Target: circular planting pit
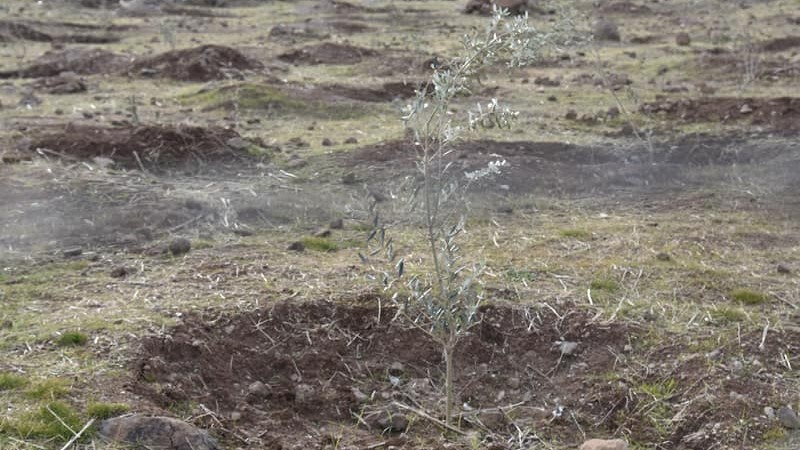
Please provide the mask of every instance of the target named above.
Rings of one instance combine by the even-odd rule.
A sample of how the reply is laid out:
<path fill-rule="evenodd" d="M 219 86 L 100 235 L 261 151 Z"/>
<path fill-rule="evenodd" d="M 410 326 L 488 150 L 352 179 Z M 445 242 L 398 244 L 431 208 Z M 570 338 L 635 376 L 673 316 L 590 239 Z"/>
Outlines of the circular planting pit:
<path fill-rule="evenodd" d="M 397 317 L 397 310 L 368 295 L 347 303 L 280 303 L 244 314 L 193 314 L 165 334 L 144 339 L 135 363 L 131 389 L 164 410 L 197 416 L 195 423 L 214 430 L 218 436 L 245 448 L 315 448 L 329 444 L 334 429 L 341 444 L 362 448 L 384 441 L 405 448 L 430 448 L 442 444 L 443 391 L 444 367 L 441 349 L 426 333 Z M 450 435 L 456 448 L 469 447 L 470 439 L 481 439 L 486 448 L 509 448 L 505 439 L 520 430 L 537 430 L 537 439 L 578 446 L 582 430 L 589 436 L 623 436 L 639 444 L 699 449 L 713 442 L 741 443 L 742 433 L 757 437 L 772 426 L 769 420 L 758 416 L 763 404 L 787 403 L 786 370 L 780 363 L 781 352 L 798 351 L 798 331 L 775 331 L 765 347 L 758 332 L 742 335 L 739 340 L 720 344 L 709 354 L 693 352 L 679 336 L 654 346 L 643 328 L 603 320 L 576 306 L 561 305 L 558 310 L 541 306 L 525 308 L 496 304 L 480 308 L 480 322 L 460 340 L 455 361 L 455 388 L 461 432 L 473 437 L 462 439 L 457 432 Z M 741 415 L 755 418 L 746 432 L 737 426 Z M 742 368 L 761 367 L 755 378 Z"/>

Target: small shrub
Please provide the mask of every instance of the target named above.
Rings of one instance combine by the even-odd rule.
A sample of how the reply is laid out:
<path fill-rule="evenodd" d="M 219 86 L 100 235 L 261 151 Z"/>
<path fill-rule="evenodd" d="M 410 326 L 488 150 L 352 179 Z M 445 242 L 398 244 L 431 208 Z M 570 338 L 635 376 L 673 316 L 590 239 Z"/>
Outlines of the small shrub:
<path fill-rule="evenodd" d="M 69 391 L 69 386 L 67 381 L 62 379 L 52 378 L 54 379 L 49 379 L 43 380 L 35 384 L 26 391 L 26 395 L 31 398 L 46 400 L 53 400 L 66 395 Z"/>
<path fill-rule="evenodd" d="M 93 402 L 88 405 L 87 410 L 87 415 L 95 418 L 101 420 L 120 415 L 129 411 L 129 406 L 124 404 L 116 403 L 105 403 L 101 402 L 95 403 Z"/>
<path fill-rule="evenodd" d="M 607 278 L 602 279 L 596 279 L 591 282 L 590 287 L 593 290 L 600 290 L 609 292 L 613 292 L 619 290 L 619 285 L 615 280 Z"/>
<path fill-rule="evenodd" d="M 72 347 L 85 345 L 88 341 L 88 336 L 82 332 L 74 331 L 64 333 L 57 341 L 57 344 L 62 347 L 67 347 L 72 346 Z"/>
<path fill-rule="evenodd" d="M 573 229 L 569 229 L 561 230 L 560 236 L 565 238 L 584 239 L 591 239 L 591 232 L 583 229 L 571 228 Z"/>
<path fill-rule="evenodd" d="M 731 291 L 730 295 L 732 299 L 740 303 L 748 305 L 756 305 L 761 304 L 767 301 L 768 297 L 764 294 L 759 292 L 744 288 L 739 288 Z"/>
<path fill-rule="evenodd" d="M 340 249 L 337 243 L 327 238 L 317 237 L 304 237 L 301 241 L 305 247 L 305 248 L 313 250 L 328 252 L 332 252 Z"/>

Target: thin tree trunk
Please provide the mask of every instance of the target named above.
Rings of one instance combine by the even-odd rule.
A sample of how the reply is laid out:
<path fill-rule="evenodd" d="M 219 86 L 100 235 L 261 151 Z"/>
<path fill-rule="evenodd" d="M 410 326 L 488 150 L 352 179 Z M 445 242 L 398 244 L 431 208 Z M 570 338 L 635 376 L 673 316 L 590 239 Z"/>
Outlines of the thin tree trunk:
<path fill-rule="evenodd" d="M 446 402 L 446 409 L 445 413 L 446 417 L 446 422 L 448 425 L 452 425 L 454 402 L 454 385 L 453 387 L 454 369 L 453 365 L 454 359 L 454 346 L 448 344 L 444 346 L 444 357 L 446 365 L 446 378 L 445 382 Z"/>

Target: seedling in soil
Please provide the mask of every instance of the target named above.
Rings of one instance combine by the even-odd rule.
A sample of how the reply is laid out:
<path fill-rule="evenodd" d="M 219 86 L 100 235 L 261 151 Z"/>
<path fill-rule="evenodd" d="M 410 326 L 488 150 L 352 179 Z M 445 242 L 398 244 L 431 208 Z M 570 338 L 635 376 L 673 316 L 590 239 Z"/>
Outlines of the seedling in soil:
<path fill-rule="evenodd" d="M 63 335 L 57 340 L 57 345 L 64 347 L 74 347 L 81 346 L 85 345 L 88 341 L 88 336 L 82 332 L 74 331 L 63 333 Z"/>
<path fill-rule="evenodd" d="M 483 270 L 481 263 L 464 264 L 459 241 L 467 225 L 467 194 L 471 186 L 491 180 L 506 163 L 502 160 L 492 161 L 485 168 L 457 175 L 453 164 L 453 145 L 466 130 L 509 129 L 519 114 L 493 99 L 484 105 L 480 103 L 465 116 L 452 112 L 452 103 L 457 97 L 470 94 L 484 69 L 500 61 L 506 61 L 510 69 L 522 67 L 540 59 L 549 52 L 576 42 L 575 22 L 565 9 L 549 30 L 536 29 L 528 21 L 527 16 L 510 18 L 509 11 L 495 7 L 493 16 L 483 33 L 465 37 L 463 56 L 451 59 L 447 65 L 435 69 L 431 80 L 419 89 L 413 102 L 404 109 L 403 121 L 413 134 L 418 174 L 417 179 L 407 178 L 408 198 L 411 213 L 420 214 L 430 267 L 404 281 L 409 293 L 403 296 L 394 284 L 406 273 L 405 258 L 397 258 L 393 241 L 375 210 L 376 203 L 372 203 L 373 227 L 366 241 L 372 246 L 369 256 L 360 255 L 364 262 L 381 253 L 394 270 L 384 271 L 381 278 L 385 289 L 395 293 L 392 297 L 401 317 L 425 333 L 441 346 L 445 363 L 445 426 L 454 430 L 454 354 L 458 341 L 478 320 L 478 308 L 482 300 L 479 280 Z"/>

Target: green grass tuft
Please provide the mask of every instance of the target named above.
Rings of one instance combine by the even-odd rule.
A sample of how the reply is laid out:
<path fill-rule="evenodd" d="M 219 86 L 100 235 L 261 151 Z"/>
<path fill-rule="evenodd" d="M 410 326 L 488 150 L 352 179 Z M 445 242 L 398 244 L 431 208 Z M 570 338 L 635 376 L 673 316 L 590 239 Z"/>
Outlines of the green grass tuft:
<path fill-rule="evenodd" d="M 0 434 L 14 435 L 22 439 L 38 438 L 43 439 L 53 439 L 65 441 L 74 436 L 70 428 L 76 432 L 84 425 L 80 417 L 69 405 L 59 401 L 42 406 L 39 410 L 22 415 L 15 419 L 11 419 L 0 422 Z"/>
<path fill-rule="evenodd" d="M 750 305 L 756 305 L 764 303 L 768 300 L 768 296 L 763 293 L 744 288 L 740 288 L 732 290 L 730 294 L 732 299 L 743 304 Z"/>
<path fill-rule="evenodd" d="M 328 252 L 332 252 L 340 249 L 337 243 L 327 238 L 317 237 L 304 237 L 301 241 L 306 249 Z"/>
<path fill-rule="evenodd" d="M 55 378 L 51 378 L 38 382 L 29 388 L 26 392 L 26 394 L 29 398 L 45 400 L 54 400 L 67 394 L 70 389 L 67 380 Z"/>
<path fill-rule="evenodd" d="M 505 275 L 510 281 L 519 282 L 530 282 L 534 281 L 537 277 L 537 273 L 535 271 L 526 269 L 517 269 L 512 267 L 505 271 Z"/>
<path fill-rule="evenodd" d="M 88 341 L 88 336 L 82 332 L 74 331 L 64 333 L 58 340 L 57 344 L 62 347 L 73 346 L 81 346 L 85 345 Z"/>
<path fill-rule="evenodd" d="M 590 239 L 592 236 L 591 232 L 587 231 L 588 230 L 573 228 L 568 229 L 560 230 L 560 236 L 565 238 L 584 239 Z"/>
<path fill-rule="evenodd" d="M 26 386 L 28 383 L 28 379 L 19 375 L 8 373 L 0 373 L 0 391 L 4 391 L 17 389 Z"/>
<path fill-rule="evenodd" d="M 602 279 L 598 279 L 592 280 L 589 287 L 593 290 L 598 290 L 610 292 L 614 292 L 619 289 L 619 285 L 615 280 L 607 278 Z"/>
<path fill-rule="evenodd" d="M 710 315 L 714 321 L 724 324 L 727 323 L 732 323 L 744 321 L 747 317 L 745 312 L 741 308 L 737 308 L 725 307 L 724 306 L 712 311 L 711 311 Z"/>
<path fill-rule="evenodd" d="M 115 403 L 93 402 L 88 405 L 87 410 L 87 415 L 101 420 L 121 415 L 129 411 L 129 406 L 125 404 Z"/>

